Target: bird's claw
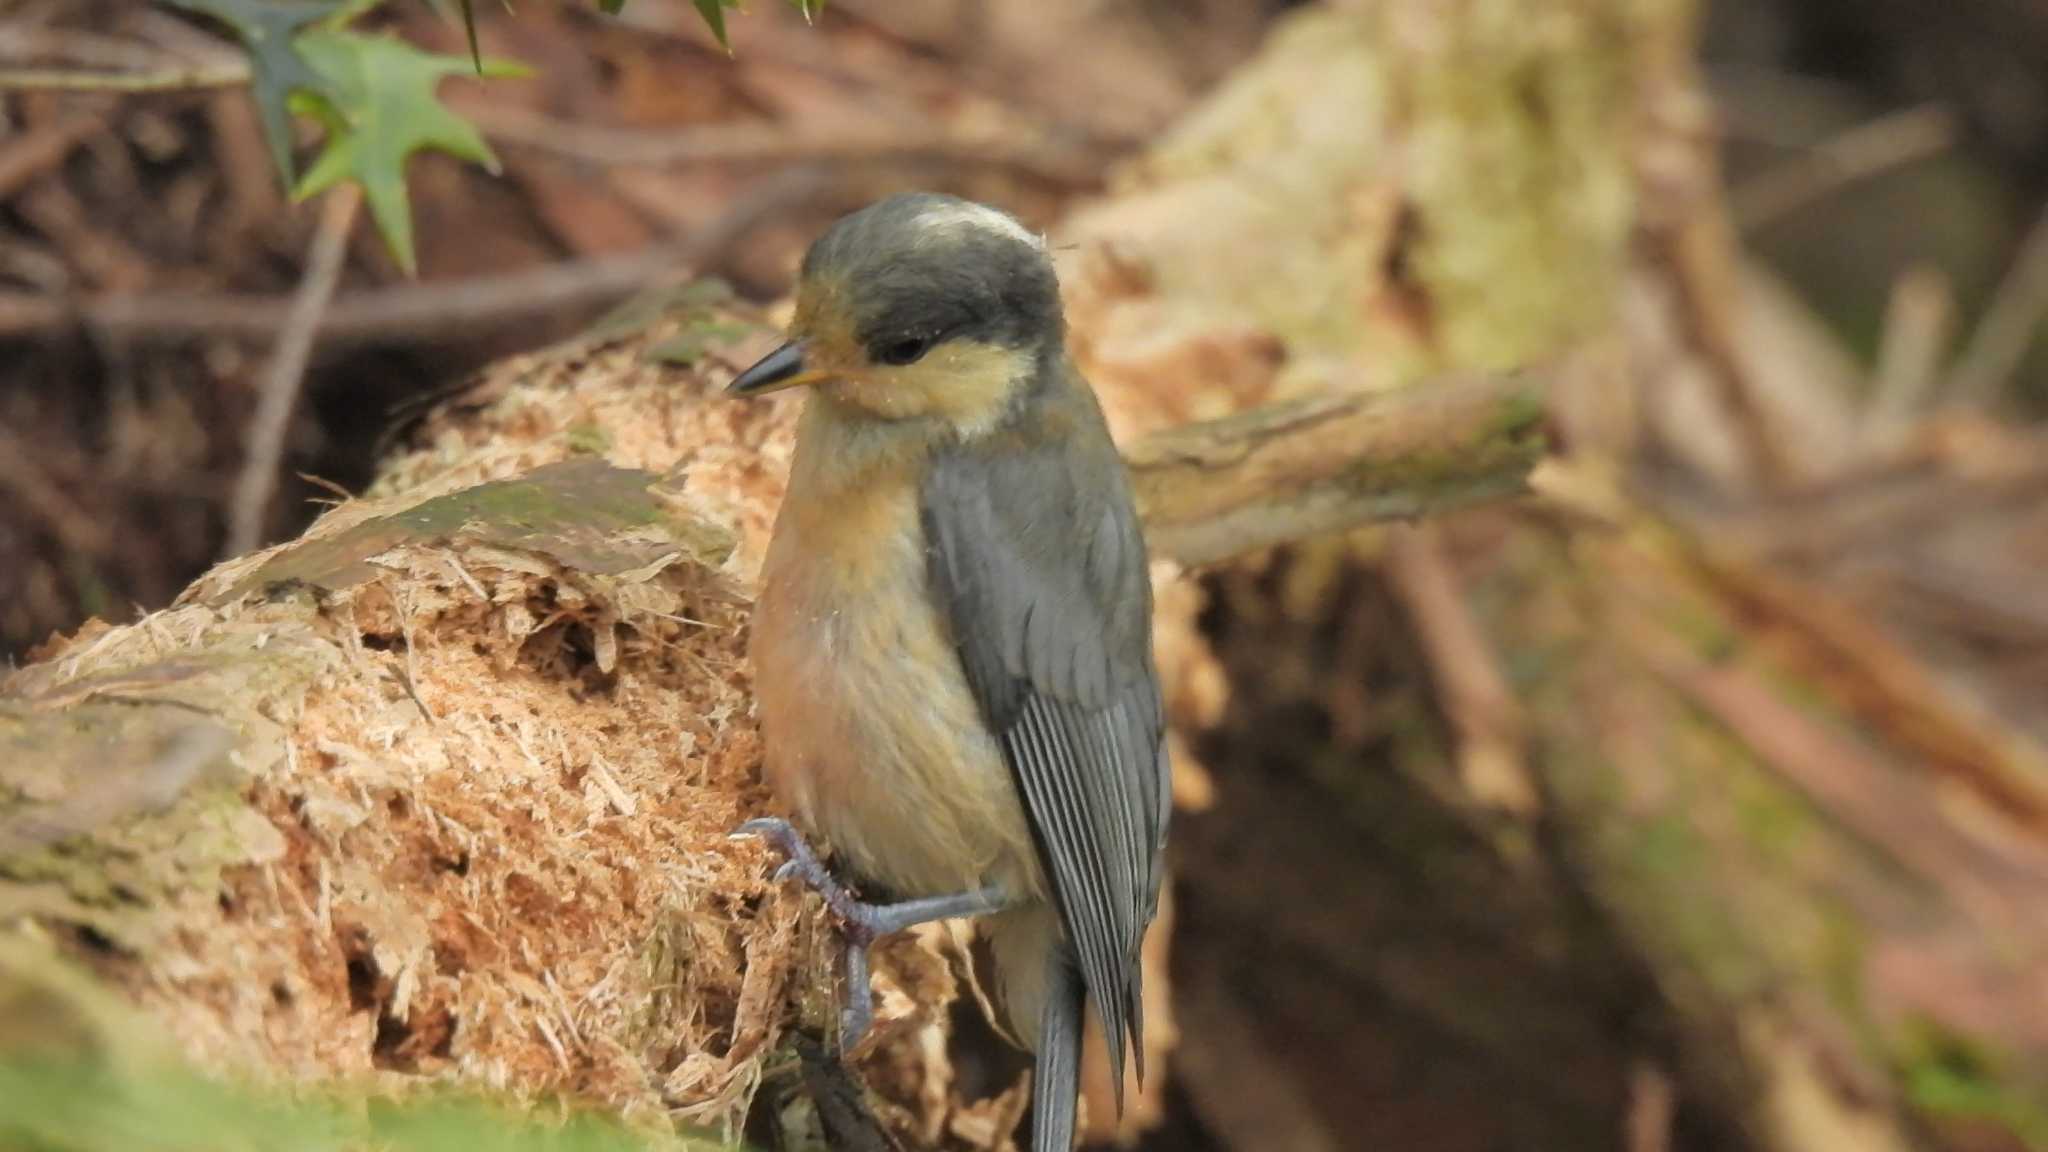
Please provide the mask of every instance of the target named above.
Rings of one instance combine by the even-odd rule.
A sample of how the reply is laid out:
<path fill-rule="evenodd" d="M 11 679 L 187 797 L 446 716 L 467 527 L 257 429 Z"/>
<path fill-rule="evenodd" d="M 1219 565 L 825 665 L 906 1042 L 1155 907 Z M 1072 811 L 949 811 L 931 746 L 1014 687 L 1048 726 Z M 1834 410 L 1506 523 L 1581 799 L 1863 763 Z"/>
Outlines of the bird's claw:
<path fill-rule="evenodd" d="M 778 818 L 757 818 L 743 823 L 732 835 L 736 837 L 755 837 L 763 840 L 787 857 L 771 876 L 776 883 L 796 877 L 821 896 L 827 905 L 846 926 L 848 938 L 870 943 L 875 935 L 868 922 L 872 917 L 872 906 L 861 903 L 826 867 L 799 831 L 786 820 Z"/>
<path fill-rule="evenodd" d="M 844 1054 L 855 1049 L 871 1025 L 869 949 L 878 938 L 920 924 L 953 917 L 983 915 L 999 911 L 1011 902 L 996 888 L 882 904 L 862 902 L 830 872 L 802 836 L 789 822 L 774 817 L 746 821 L 733 835 L 762 838 L 788 858 L 773 872 L 776 881 L 798 878 L 822 897 L 840 924 L 849 997 L 841 1016 L 841 1049 Z"/>
<path fill-rule="evenodd" d="M 732 836 L 761 838 L 787 858 L 773 873 L 775 883 L 796 878 L 820 895 L 839 921 L 843 941 L 847 996 L 840 1014 L 839 1048 L 842 1056 L 853 1053 L 873 1023 L 868 952 L 877 934 L 874 929 L 876 914 L 874 907 L 861 902 L 831 874 L 801 834 L 788 821 L 777 818 L 758 818 L 743 823 Z"/>

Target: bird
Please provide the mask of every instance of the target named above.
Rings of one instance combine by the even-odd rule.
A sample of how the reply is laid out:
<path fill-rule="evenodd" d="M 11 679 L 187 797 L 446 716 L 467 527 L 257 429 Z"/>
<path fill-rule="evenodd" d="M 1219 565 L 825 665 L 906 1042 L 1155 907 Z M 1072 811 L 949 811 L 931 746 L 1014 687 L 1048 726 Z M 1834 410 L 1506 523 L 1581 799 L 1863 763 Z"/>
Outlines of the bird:
<path fill-rule="evenodd" d="M 979 917 L 988 941 L 999 1029 L 1033 1054 L 1032 1152 L 1067 1152 L 1074 1144 L 1085 1007 L 1091 1002 L 1108 1047 L 1120 1115 L 1127 1052 L 1144 1079 L 1141 943 L 1158 907 L 1171 802 L 1163 704 L 1151 643 L 1152 596 L 1146 547 L 1127 474 L 1093 390 L 1070 357 L 1057 274 L 1045 239 L 1002 210 L 947 195 L 919 191 L 883 198 L 832 223 L 802 257 L 787 340 L 732 379 L 727 393 L 744 397 L 805 388 L 789 480 L 766 553 L 748 641 L 766 785 L 791 816 L 749 820 L 735 834 L 764 838 L 786 858 L 777 877 L 798 877 L 825 898 L 843 931 L 847 1002 L 840 1012 L 840 1050 L 852 1051 L 872 1021 L 867 948 L 877 937 L 936 919 Z M 828 868 L 812 840 L 829 845 Z"/>

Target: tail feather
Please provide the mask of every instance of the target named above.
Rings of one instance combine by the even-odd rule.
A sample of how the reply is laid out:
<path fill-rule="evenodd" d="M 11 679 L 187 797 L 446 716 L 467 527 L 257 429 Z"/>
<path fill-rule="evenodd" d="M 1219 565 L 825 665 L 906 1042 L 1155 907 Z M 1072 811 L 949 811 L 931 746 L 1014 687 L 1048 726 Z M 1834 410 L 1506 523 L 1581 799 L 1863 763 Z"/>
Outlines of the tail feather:
<path fill-rule="evenodd" d="M 1141 1090 L 1145 1081 L 1146 1072 L 1144 1034 L 1144 1008 L 1142 992 L 1135 978 L 1127 996 L 1127 1012 L 1130 1023 L 1130 1031 L 1136 1083 Z M 1119 1091 L 1118 1099 L 1119 1117 L 1122 1113 L 1122 1095 Z M 1133 969 L 1134 973 L 1142 971 L 1134 964 Z"/>
<path fill-rule="evenodd" d="M 1083 1032 L 1084 987 L 1065 949 L 1055 949 L 1047 962 L 1045 995 L 1041 1007 L 1034 1066 L 1032 1152 L 1072 1152 L 1075 1140 Z"/>

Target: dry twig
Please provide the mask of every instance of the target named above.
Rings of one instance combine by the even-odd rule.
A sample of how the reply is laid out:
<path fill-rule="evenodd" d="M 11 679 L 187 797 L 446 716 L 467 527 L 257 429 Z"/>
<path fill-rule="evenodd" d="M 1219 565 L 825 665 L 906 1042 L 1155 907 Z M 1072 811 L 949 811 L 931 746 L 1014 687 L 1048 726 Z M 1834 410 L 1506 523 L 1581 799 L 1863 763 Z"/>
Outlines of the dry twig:
<path fill-rule="evenodd" d="M 1938 105 L 1921 105 L 1863 123 L 1824 141 L 1802 155 L 1731 189 L 1729 205 L 1742 232 L 1754 232 L 1824 199 L 1846 187 L 1942 153 L 1955 141 L 1954 118 L 1946 108 Z"/>
<path fill-rule="evenodd" d="M 1927 266 L 1909 270 L 1895 282 L 1887 311 L 1875 377 L 1875 392 L 1861 429 L 1865 443 L 1873 446 L 1896 436 L 1925 408 L 1940 375 L 1940 362 L 1953 322 L 1953 298 L 1947 278 L 1938 270 Z"/>
<path fill-rule="evenodd" d="M 478 328 L 613 302 L 645 287 L 707 270 L 761 221 L 820 195 L 829 186 L 820 167 L 809 166 L 771 176 L 735 198 L 733 210 L 690 238 L 622 255 L 559 263 L 517 273 L 423 283 L 409 282 L 337 299 L 322 313 L 315 331 L 321 340 L 336 344 L 437 340 L 456 333 L 473 336 Z M 106 339 L 182 339 L 197 335 L 263 339 L 274 336 L 287 322 L 292 306 L 288 298 L 237 293 L 125 294 L 71 301 L 36 294 L 0 292 L 0 338 L 60 337 L 80 327 Z"/>
<path fill-rule="evenodd" d="M 289 421 L 299 394 L 321 315 L 331 300 L 345 262 L 347 236 L 355 220 L 361 197 L 358 187 L 348 183 L 327 194 L 302 281 L 291 302 L 284 326 L 264 373 L 258 404 L 247 431 L 244 459 L 231 502 L 227 555 L 238 555 L 257 547 L 275 486 Z"/>
<path fill-rule="evenodd" d="M 888 163 L 938 162 L 1011 168 L 1062 184 L 1088 184 L 1100 178 L 1103 159 L 1086 150 L 1018 139 L 1015 133 L 966 134 L 942 129 L 828 134 L 790 130 L 773 124 L 718 124 L 675 131 L 653 131 L 611 128 L 569 122 L 514 106 L 466 100 L 462 110 L 492 139 L 606 167 L 673 167 L 711 163 L 787 163 L 805 161 Z"/>
<path fill-rule="evenodd" d="M 1994 407 L 2024 360 L 2043 321 L 2048 315 L 2048 209 L 2044 209 L 2030 230 L 1992 302 L 1967 345 L 1947 383 L 1946 401 L 1957 406 Z"/>
<path fill-rule="evenodd" d="M 513 321 L 618 299 L 676 268 L 689 245 L 675 244 L 620 256 L 560 263 L 513 274 L 429 282 L 408 282 L 336 299 L 321 317 L 316 330 L 321 340 L 337 343 L 432 340 L 471 326 Z M 30 293 L 0 293 L 0 338 L 62 337 L 79 328 L 112 340 L 169 339 L 209 336 L 264 339 L 272 337 L 289 321 L 290 298 L 244 293 L 117 294 L 91 299 L 58 299 Z"/>
<path fill-rule="evenodd" d="M 0 69 L 0 90 L 86 91 L 128 93 L 187 91 L 240 86 L 249 83 L 250 75 L 246 62 L 224 62 L 215 64 L 201 64 L 149 72 L 109 72 L 63 69 L 40 69 L 28 68 Z"/>

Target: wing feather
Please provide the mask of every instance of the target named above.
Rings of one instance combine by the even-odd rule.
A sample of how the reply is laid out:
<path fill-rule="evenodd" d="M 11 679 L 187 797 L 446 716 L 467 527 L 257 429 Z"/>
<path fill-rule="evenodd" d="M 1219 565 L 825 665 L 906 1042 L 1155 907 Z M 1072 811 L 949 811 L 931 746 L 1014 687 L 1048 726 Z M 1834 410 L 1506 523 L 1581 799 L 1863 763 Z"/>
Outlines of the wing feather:
<path fill-rule="evenodd" d="M 1160 694 L 1150 649 L 1151 596 L 1142 538 L 1120 461 L 1103 432 L 1085 436 L 1002 436 L 971 451 L 942 452 L 928 471 L 921 495 L 934 597 L 947 618 L 965 674 L 1004 753 L 1033 827 L 1075 962 L 1105 1029 L 1120 1097 L 1124 1059 L 1130 1045 L 1142 1052 L 1139 946 L 1156 909 L 1168 808 Z M 1089 402 L 1079 415 L 1101 425 Z"/>

